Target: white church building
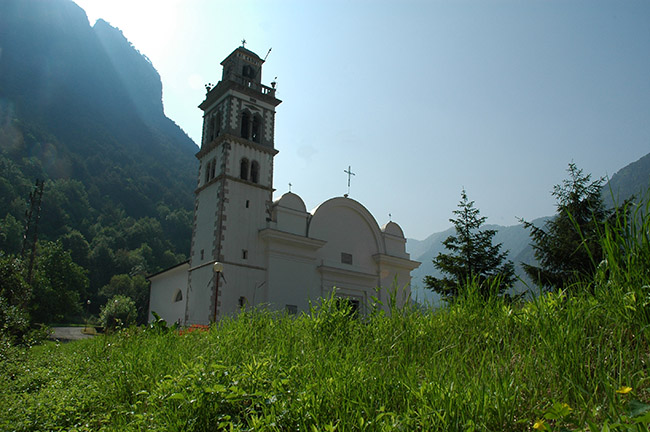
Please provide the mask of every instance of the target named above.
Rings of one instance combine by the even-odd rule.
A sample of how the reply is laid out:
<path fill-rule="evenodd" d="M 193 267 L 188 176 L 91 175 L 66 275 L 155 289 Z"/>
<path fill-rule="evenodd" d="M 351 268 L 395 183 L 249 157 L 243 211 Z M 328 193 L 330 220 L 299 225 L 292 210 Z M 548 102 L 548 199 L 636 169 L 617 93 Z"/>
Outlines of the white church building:
<path fill-rule="evenodd" d="M 273 202 L 273 159 L 277 152 L 274 141 L 275 108 L 282 102 L 275 97 L 275 88 L 261 85 L 262 59 L 246 48 L 238 47 L 223 62 L 222 80 L 207 92 L 206 98 L 199 106 L 204 112 L 202 148 L 196 155 L 200 162 L 195 201 L 190 260 L 150 276 L 150 309 L 169 322 L 179 322 L 184 325 L 205 324 L 238 313 L 242 307 L 261 306 L 294 314 L 309 311 L 309 303 L 330 295 L 335 286 L 337 296 L 348 298 L 363 314 L 375 296 L 387 309 L 391 292 L 395 291 L 398 306 L 407 301 L 410 291 L 410 274 L 420 263 L 410 260 L 403 231 L 395 222 L 389 222 L 381 228 L 367 209 L 358 202 L 346 196 L 331 198 L 309 213 L 302 199 L 291 191 Z"/>

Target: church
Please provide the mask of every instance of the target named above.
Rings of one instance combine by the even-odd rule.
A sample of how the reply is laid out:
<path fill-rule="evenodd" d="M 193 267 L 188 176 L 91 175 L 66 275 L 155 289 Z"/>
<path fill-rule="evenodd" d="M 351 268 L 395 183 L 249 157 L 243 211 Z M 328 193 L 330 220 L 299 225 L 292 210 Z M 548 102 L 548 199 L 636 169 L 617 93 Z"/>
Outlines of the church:
<path fill-rule="evenodd" d="M 155 312 L 168 322 L 178 322 L 184 325 L 205 324 L 238 313 L 242 308 L 261 306 L 294 314 L 309 311 L 310 302 L 316 304 L 319 298 L 330 296 L 335 287 L 337 296 L 347 299 L 362 314 L 376 297 L 387 308 L 392 296 L 399 306 L 409 299 L 410 272 L 419 266 L 406 251 L 406 239 L 399 225 L 391 221 L 381 228 L 366 207 L 346 195 L 329 199 L 310 212 L 299 195 L 289 192 L 273 202 L 273 160 L 277 152 L 274 141 L 275 109 L 282 102 L 275 97 L 275 82 L 269 87 L 261 83 L 263 59 L 241 45 L 222 61 L 222 78 L 216 86 L 207 88 L 206 99 L 198 106 L 204 111 L 202 144 L 196 156 L 200 162 L 195 200 L 190 257 L 188 261 L 150 276 L 150 313 Z"/>

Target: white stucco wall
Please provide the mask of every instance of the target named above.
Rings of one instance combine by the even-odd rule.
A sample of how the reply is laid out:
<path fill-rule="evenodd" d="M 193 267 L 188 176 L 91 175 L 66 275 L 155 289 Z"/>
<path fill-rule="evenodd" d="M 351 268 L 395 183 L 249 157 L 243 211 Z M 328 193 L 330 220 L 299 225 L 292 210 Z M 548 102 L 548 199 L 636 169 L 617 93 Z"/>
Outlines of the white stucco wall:
<path fill-rule="evenodd" d="M 153 320 L 153 316 L 150 312 L 154 311 L 170 324 L 177 322 L 184 323 L 185 319 L 185 309 L 187 298 L 187 280 L 189 265 L 188 263 L 183 263 L 164 272 L 149 277 L 150 284 L 149 321 Z M 182 301 L 175 301 L 179 289 L 182 294 Z"/>

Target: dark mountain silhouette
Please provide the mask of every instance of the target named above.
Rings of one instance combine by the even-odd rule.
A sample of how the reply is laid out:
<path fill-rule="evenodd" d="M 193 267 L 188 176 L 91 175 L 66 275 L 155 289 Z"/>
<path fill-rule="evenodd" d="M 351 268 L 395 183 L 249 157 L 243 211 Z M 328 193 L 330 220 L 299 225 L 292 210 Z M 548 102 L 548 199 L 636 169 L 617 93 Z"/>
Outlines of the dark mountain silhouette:
<path fill-rule="evenodd" d="M 614 202 L 621 203 L 626 199 L 635 196 L 636 200 L 648 199 L 648 191 L 650 188 L 650 153 L 621 169 L 612 176 L 608 183 L 603 189 L 604 200 L 607 205 L 611 207 Z"/>
<path fill-rule="evenodd" d="M 194 155 L 199 148 L 175 123 L 164 115 L 161 79 L 151 62 L 131 45 L 120 31 L 100 19 L 92 28 L 84 11 L 70 0 L 1 0 L 0 5 L 0 250 L 14 254 L 19 245 L 27 197 L 37 178 L 45 179 L 40 233 L 43 240 L 75 239 L 77 260 L 86 263 L 95 291 L 116 273 L 142 273 L 173 264 L 189 252 L 193 199 L 198 163 Z"/>

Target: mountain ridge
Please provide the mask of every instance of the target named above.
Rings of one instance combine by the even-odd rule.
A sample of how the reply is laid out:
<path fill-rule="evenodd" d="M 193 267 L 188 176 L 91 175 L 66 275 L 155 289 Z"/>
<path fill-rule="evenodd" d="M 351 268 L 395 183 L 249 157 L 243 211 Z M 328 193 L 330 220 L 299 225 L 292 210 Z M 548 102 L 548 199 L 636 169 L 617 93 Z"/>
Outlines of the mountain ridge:
<path fill-rule="evenodd" d="M 443 275 L 433 266 L 432 259 L 440 253 L 445 253 L 446 249 L 442 243 L 448 236 L 455 233 L 455 228 L 451 227 L 444 231 L 433 233 L 423 240 L 407 238 L 407 251 L 411 254 L 411 258 L 422 263 L 420 267 L 412 272 L 412 290 L 414 298 L 437 304 L 440 296 L 424 287 L 423 278 L 427 275 L 438 277 Z M 612 208 L 614 202 L 621 203 L 626 199 L 634 196 L 637 203 L 647 200 L 650 187 L 650 153 L 625 166 L 615 173 L 612 177 L 603 187 L 603 200 L 606 206 Z M 522 279 L 515 284 L 515 291 L 520 292 L 532 285 L 523 270 L 521 263 L 534 264 L 535 259 L 529 232 L 520 224 L 509 226 L 486 224 L 484 229 L 493 229 L 497 231 L 493 243 L 502 243 L 502 250 L 509 250 L 508 259 L 512 260 L 516 268 L 516 274 Z M 554 216 L 544 216 L 531 221 L 536 226 L 541 227 Z"/>

